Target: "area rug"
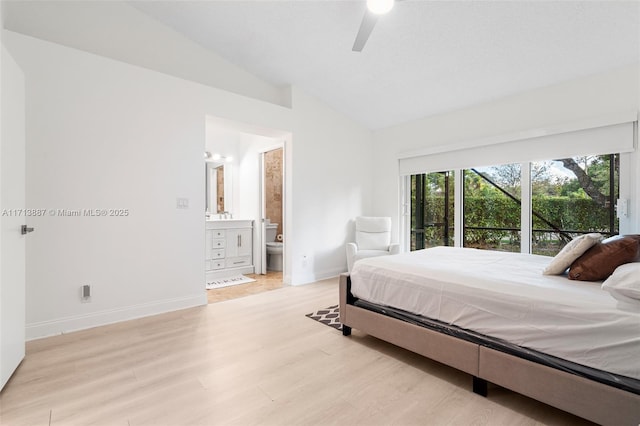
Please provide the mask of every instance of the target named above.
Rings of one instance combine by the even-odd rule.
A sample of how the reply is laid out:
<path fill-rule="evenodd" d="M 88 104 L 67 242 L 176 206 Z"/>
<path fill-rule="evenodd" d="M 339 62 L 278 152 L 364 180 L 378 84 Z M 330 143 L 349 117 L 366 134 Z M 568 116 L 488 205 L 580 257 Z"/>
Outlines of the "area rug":
<path fill-rule="evenodd" d="M 335 305 L 312 313 L 306 314 L 306 316 L 321 323 L 336 329 L 340 331 L 342 330 L 342 325 L 339 320 L 339 305 Z"/>
<path fill-rule="evenodd" d="M 255 282 L 257 280 L 241 275 L 230 277 L 209 281 L 207 281 L 206 286 L 207 290 L 217 289 L 245 283 Z"/>

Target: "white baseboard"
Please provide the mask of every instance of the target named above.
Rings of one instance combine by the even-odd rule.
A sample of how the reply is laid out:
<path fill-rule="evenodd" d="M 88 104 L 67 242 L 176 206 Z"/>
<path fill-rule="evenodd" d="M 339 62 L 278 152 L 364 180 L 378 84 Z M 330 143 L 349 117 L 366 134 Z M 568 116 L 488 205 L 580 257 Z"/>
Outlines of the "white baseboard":
<path fill-rule="evenodd" d="M 74 316 L 53 320 L 34 323 L 26 325 L 26 337 L 27 341 L 33 340 L 45 337 L 57 335 L 115 323 L 164 313 L 208 304 L 206 294 L 203 289 L 202 294 L 174 299 L 157 301 L 131 306 L 101 311 L 83 315 Z"/>
<path fill-rule="evenodd" d="M 314 271 L 307 273 L 301 277 L 297 277 L 296 282 L 292 283 L 292 285 L 302 285 L 311 283 L 331 278 L 336 277 L 345 272 L 347 272 L 345 267 L 343 268 L 335 268 L 327 270 L 321 271 Z"/>
<path fill-rule="evenodd" d="M 318 281 L 336 277 L 345 272 L 347 272 L 346 267 L 344 268 L 334 268 L 330 270 L 323 271 L 315 274 L 316 281 Z"/>

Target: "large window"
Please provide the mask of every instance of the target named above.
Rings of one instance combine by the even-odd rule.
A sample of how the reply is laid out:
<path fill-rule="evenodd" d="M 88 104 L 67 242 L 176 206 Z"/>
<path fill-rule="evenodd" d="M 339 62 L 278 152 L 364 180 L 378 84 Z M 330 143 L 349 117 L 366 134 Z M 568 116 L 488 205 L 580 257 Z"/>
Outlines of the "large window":
<path fill-rule="evenodd" d="M 599 232 L 605 235 L 613 235 L 618 233 L 619 225 L 615 210 L 615 202 L 618 198 L 619 190 L 619 153 L 610 155 L 574 157 L 556 160 L 532 163 L 531 183 L 532 187 L 532 252 L 536 254 L 555 255 L 569 241 L 576 236 L 589 232 Z"/>
<path fill-rule="evenodd" d="M 467 247 L 516 252 L 520 252 L 521 208 L 521 169 L 520 164 L 509 164 L 497 166 L 464 170 L 464 214 L 463 245 Z"/>
<path fill-rule="evenodd" d="M 506 164 L 488 167 L 471 168 L 460 171 L 438 172 L 411 176 L 411 250 L 447 245 L 516 252 L 523 251 L 552 256 L 558 253 L 567 242 L 581 234 L 597 231 L 605 235 L 615 235 L 620 231 L 614 203 L 619 197 L 619 174 L 620 154 L 605 155 L 572 157 L 521 164 Z M 456 191 L 461 191 L 462 206 L 455 206 Z M 459 242 L 454 236 L 456 232 L 456 217 L 460 217 Z M 456 172 L 462 177 L 461 182 L 455 183 Z"/>
<path fill-rule="evenodd" d="M 414 250 L 437 246 L 454 246 L 454 176 L 452 171 L 445 171 L 411 176 L 411 234 L 410 249 Z"/>

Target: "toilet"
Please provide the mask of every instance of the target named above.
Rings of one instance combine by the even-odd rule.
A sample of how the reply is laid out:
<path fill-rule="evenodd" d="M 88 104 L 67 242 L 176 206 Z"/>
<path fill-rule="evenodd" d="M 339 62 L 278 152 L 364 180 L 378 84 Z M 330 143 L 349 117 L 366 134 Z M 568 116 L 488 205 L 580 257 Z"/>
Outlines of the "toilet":
<path fill-rule="evenodd" d="M 283 243 L 277 240 L 281 240 L 283 237 L 278 238 L 277 229 L 278 231 L 278 223 L 267 223 L 266 228 L 266 238 L 267 268 L 268 271 L 282 271 L 283 267 Z"/>

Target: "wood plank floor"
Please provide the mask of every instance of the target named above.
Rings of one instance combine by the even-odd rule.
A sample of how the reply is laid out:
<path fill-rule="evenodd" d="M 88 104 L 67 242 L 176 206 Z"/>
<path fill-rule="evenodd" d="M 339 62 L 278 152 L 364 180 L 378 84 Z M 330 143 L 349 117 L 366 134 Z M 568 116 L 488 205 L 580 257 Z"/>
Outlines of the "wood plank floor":
<path fill-rule="evenodd" d="M 233 299 L 276 289 L 283 287 L 283 272 L 277 272 L 269 271 L 266 275 L 256 274 L 246 274 L 247 277 L 254 278 L 255 282 L 231 286 L 218 289 L 206 290 L 207 293 L 208 303 L 213 303 Z"/>
<path fill-rule="evenodd" d="M 308 425 L 438 425 L 445 424 L 548 425 L 589 424 L 583 420 L 498 387 L 490 387 L 488 399 L 472 394 L 470 376 L 358 332 L 345 338 L 336 330 L 305 317 L 307 313 L 336 304 L 338 300 L 337 278 L 304 286 L 288 287 L 209 305 L 29 342 L 26 358 L 0 396 L 0 424 L 5 425 Z"/>

